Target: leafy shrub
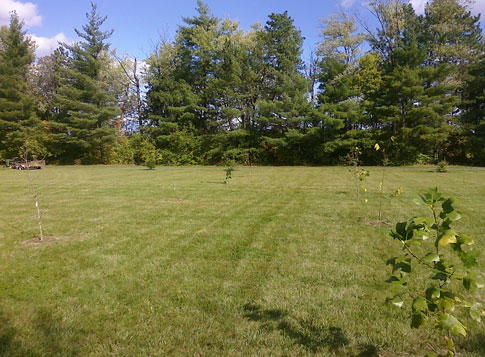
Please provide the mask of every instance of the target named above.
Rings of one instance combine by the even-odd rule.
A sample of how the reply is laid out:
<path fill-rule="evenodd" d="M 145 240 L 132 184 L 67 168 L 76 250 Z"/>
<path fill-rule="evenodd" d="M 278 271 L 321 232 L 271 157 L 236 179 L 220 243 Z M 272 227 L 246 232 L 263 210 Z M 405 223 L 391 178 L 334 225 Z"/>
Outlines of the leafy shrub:
<path fill-rule="evenodd" d="M 434 159 L 432 156 L 422 153 L 418 153 L 416 157 L 415 163 L 419 165 L 425 165 L 432 164 L 434 163 Z"/>
<path fill-rule="evenodd" d="M 436 170 L 437 172 L 442 173 L 447 172 L 447 168 L 448 164 L 447 162 L 443 160 L 438 163 L 438 166 Z"/>
<path fill-rule="evenodd" d="M 134 162 L 135 151 L 133 147 L 129 137 L 122 137 L 112 146 L 110 156 L 110 163 L 115 164 L 133 164 Z"/>

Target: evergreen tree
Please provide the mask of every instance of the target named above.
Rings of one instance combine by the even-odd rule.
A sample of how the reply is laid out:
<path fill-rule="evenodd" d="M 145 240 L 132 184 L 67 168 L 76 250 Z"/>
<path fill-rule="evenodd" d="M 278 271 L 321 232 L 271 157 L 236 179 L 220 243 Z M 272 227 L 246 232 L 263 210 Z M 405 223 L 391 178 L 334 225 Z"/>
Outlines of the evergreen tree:
<path fill-rule="evenodd" d="M 39 110 L 41 119 L 45 121 L 49 121 L 53 120 L 55 112 L 54 102 L 56 94 L 61 84 L 61 79 L 59 71 L 59 67 L 61 66 L 64 55 L 62 47 L 60 47 L 51 54 L 40 58 L 39 57 L 33 71 L 33 78 L 35 85 L 37 94 L 39 98 Z"/>
<path fill-rule="evenodd" d="M 462 126 L 461 133 L 466 140 L 465 145 L 457 145 L 462 151 L 455 156 L 459 156 L 450 158 L 454 161 L 460 163 L 467 161 L 483 166 L 485 165 L 485 56 L 481 60 L 470 66 L 466 78 L 467 80 L 462 98 L 461 108 L 464 112 L 461 122 Z M 449 153 L 456 152 L 452 146 Z M 459 140 L 455 140 L 455 144 L 459 144 Z"/>
<path fill-rule="evenodd" d="M 102 31 L 101 27 L 107 18 L 98 15 L 95 3 L 91 3 L 91 12 L 86 14 L 88 23 L 83 26 L 83 31 L 75 30 L 77 34 L 82 40 L 72 45 L 63 44 L 66 54 L 59 69 L 62 77 L 60 87 L 54 101 L 56 114 L 54 120 L 50 125 L 59 160 L 68 162 L 79 159 L 85 162 L 104 162 L 106 147 L 110 145 L 115 137 L 113 122 L 118 113 L 114 96 L 109 93 L 103 80 L 103 71 L 111 62 L 106 54 L 110 46 L 106 41 L 111 35 L 113 31 Z"/>
<path fill-rule="evenodd" d="M 43 129 L 36 112 L 37 106 L 34 95 L 34 90 L 31 78 L 31 66 L 34 60 L 34 44 L 23 29 L 23 24 L 15 12 L 11 13 L 9 27 L 2 27 L 0 31 L 0 155 L 5 158 L 18 155 L 28 136 L 38 135 Z"/>
<path fill-rule="evenodd" d="M 446 68 L 438 66 L 427 66 L 427 53 L 423 36 L 423 18 L 416 15 L 411 5 L 397 0 L 388 1 L 378 1 L 373 3 L 373 10 L 381 25 L 376 34 L 370 41 L 373 48 L 383 58 L 381 63 L 382 79 L 379 91 L 374 93 L 372 100 L 375 106 L 372 111 L 380 122 L 381 135 L 379 140 L 391 146 L 387 152 L 395 163 L 413 163 L 420 154 L 436 158 L 440 156 L 450 128 L 448 124 L 453 108 L 453 98 L 447 95 L 452 89 L 450 83 L 446 81 Z"/>
<path fill-rule="evenodd" d="M 257 36 L 263 61 L 260 70 L 260 98 L 257 103 L 257 112 L 254 120 L 256 129 L 260 135 L 264 136 L 262 144 L 268 155 L 268 159 L 283 162 L 288 161 L 293 162 L 303 155 L 301 151 L 301 143 L 302 135 L 298 133 L 310 110 L 310 105 L 307 98 L 308 88 L 308 83 L 303 73 L 303 64 L 301 59 L 303 39 L 301 32 L 294 26 L 292 18 L 286 12 L 279 14 L 275 13 L 271 14 L 263 29 L 259 31 Z"/>
<path fill-rule="evenodd" d="M 425 10 L 424 25 L 422 33 L 425 40 L 424 45 L 426 49 L 429 62 L 435 64 L 445 64 L 460 67 L 477 60 L 481 53 L 482 32 L 480 28 L 480 15 L 476 16 L 472 15 L 468 7 L 470 3 L 468 1 L 456 0 L 435 0 L 426 4 Z"/>

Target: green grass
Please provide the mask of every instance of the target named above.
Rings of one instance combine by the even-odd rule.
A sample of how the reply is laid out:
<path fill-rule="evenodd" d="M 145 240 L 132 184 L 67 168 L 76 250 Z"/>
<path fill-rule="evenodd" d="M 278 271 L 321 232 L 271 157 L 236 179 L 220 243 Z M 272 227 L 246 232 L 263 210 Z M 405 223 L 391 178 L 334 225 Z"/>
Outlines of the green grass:
<path fill-rule="evenodd" d="M 33 173 L 43 210 L 48 209 L 44 217 L 45 235 L 58 239 L 38 246 L 24 243 L 38 236 L 35 212 L 25 172 L 0 169 L 0 355 L 88 355 L 95 356 L 118 355 L 299 355 L 312 354 L 361 356 L 423 354 L 440 343 L 440 335 L 428 328 L 413 330 L 409 327 L 408 310 L 395 310 L 384 305 L 389 267 L 384 266 L 386 259 L 400 253 L 399 245 L 388 237 L 389 227 L 375 227 L 365 223 L 377 219 L 379 168 L 370 168 L 368 203 L 354 197 L 353 178 L 345 168 L 269 167 L 238 168 L 227 185 L 222 184 L 225 174 L 222 167 L 159 167 L 153 171 L 131 166 L 51 167 Z M 389 193 L 403 185 L 404 193 L 391 201 L 386 199 L 383 216 L 392 223 L 426 211 L 412 202 L 418 193 L 434 185 L 458 198 L 464 218 L 457 223 L 459 229 L 473 236 L 482 248 L 485 243 L 485 169 L 451 167 L 448 173 L 436 173 L 433 168 L 387 168 L 385 190 Z M 485 326 L 466 321 L 470 329 L 470 338 L 458 341 L 458 349 L 466 355 L 485 356 Z M 485 300 L 482 292 L 475 300 Z"/>

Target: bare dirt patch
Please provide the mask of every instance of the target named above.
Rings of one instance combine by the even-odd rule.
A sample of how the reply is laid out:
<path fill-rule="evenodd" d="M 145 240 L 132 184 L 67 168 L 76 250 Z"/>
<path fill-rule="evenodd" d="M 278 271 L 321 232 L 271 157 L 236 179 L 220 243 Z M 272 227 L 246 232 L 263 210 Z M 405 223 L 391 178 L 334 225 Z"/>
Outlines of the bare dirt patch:
<path fill-rule="evenodd" d="M 366 221 L 365 223 L 366 225 L 370 225 L 375 227 L 386 226 L 391 226 L 391 224 L 390 222 L 375 220 L 371 220 L 373 221 Z"/>

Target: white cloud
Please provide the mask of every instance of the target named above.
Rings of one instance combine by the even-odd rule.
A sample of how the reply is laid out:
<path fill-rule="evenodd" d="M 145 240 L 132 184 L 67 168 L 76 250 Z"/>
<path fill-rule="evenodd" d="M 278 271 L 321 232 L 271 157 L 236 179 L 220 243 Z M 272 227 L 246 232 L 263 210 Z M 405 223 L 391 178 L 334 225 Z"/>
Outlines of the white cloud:
<path fill-rule="evenodd" d="M 429 1 L 425 0 L 410 0 L 409 2 L 411 3 L 414 9 L 417 14 L 423 14 L 426 4 Z"/>
<path fill-rule="evenodd" d="M 10 23 L 10 11 L 16 11 L 20 19 L 24 21 L 26 26 L 36 26 L 41 25 L 42 18 L 37 12 L 37 5 L 30 2 L 24 2 L 13 0 L 0 0 L 0 26 L 7 25 Z"/>
<path fill-rule="evenodd" d="M 48 55 L 54 52 L 55 49 L 59 47 L 59 42 L 70 43 L 64 33 L 60 33 L 51 38 L 33 35 L 29 35 L 36 44 L 36 57 L 40 57 Z"/>
<path fill-rule="evenodd" d="M 340 0 L 340 6 L 342 6 L 344 8 L 351 8 L 354 4 L 356 0 Z"/>
<path fill-rule="evenodd" d="M 471 5 L 471 12 L 474 14 L 482 14 L 482 20 L 485 14 L 485 0 L 476 0 L 474 1 L 476 2 Z M 426 4 L 430 1 L 428 0 L 410 0 L 409 3 L 411 3 L 417 14 L 423 14 Z"/>

